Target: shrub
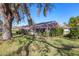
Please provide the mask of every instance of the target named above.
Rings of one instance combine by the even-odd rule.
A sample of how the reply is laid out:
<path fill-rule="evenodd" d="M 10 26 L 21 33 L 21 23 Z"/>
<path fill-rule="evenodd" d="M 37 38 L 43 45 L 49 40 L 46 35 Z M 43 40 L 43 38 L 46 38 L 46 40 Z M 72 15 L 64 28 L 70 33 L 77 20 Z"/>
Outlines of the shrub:
<path fill-rule="evenodd" d="M 46 36 L 47 34 L 45 29 L 42 29 L 37 33 L 43 36 Z"/>
<path fill-rule="evenodd" d="M 28 34 L 27 33 L 27 31 L 23 29 L 21 29 L 21 33 L 24 35 Z"/>
<path fill-rule="evenodd" d="M 21 34 L 25 35 L 28 34 L 27 30 L 22 29 L 17 31 L 16 30 L 16 34 Z"/>
<path fill-rule="evenodd" d="M 15 34 L 21 34 L 21 31 L 19 30 L 15 32 L 17 33 Z"/>
<path fill-rule="evenodd" d="M 61 28 L 52 28 L 49 33 L 49 36 L 58 36 L 63 35 L 63 29 Z"/>
<path fill-rule="evenodd" d="M 79 37 L 79 28 L 77 27 L 78 28 L 74 28 L 70 29 L 70 34 L 69 35 L 70 37 L 68 38 L 78 39 Z"/>

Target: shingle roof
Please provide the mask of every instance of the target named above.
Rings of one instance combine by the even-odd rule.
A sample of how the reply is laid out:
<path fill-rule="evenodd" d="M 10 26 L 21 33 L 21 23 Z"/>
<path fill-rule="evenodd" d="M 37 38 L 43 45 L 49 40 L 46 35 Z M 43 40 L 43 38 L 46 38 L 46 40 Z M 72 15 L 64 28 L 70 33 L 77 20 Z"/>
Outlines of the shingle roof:
<path fill-rule="evenodd" d="M 33 26 L 23 26 L 19 28 L 22 29 L 26 29 L 26 30 L 39 28 L 48 28 L 46 27 L 50 28 L 54 28 L 58 26 L 58 23 L 55 21 L 50 21 L 48 22 L 44 22 L 32 25 Z"/>

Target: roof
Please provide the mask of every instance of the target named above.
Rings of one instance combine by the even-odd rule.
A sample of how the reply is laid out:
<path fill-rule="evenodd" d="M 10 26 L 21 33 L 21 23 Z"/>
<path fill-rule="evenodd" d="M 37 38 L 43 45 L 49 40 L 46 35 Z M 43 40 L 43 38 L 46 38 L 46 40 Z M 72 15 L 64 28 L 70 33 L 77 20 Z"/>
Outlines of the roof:
<path fill-rule="evenodd" d="M 58 23 L 55 21 L 51 21 L 47 22 L 44 22 L 32 25 L 33 26 L 27 26 L 29 25 L 26 26 L 22 26 L 18 28 L 20 29 L 26 29 L 26 30 L 39 28 L 48 28 L 46 27 L 50 28 L 54 28 L 58 26 Z"/>
<path fill-rule="evenodd" d="M 64 25 L 63 28 L 65 29 L 69 29 L 71 28 L 67 25 Z"/>

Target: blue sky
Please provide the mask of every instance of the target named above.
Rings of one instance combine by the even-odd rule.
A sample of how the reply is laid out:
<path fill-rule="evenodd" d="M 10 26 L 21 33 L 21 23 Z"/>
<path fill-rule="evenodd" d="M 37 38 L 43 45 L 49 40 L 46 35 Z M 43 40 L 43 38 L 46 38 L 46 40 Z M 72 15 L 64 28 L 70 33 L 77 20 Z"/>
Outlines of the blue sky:
<path fill-rule="evenodd" d="M 38 23 L 50 21 L 56 21 L 60 24 L 63 25 L 64 22 L 68 23 L 69 19 L 69 18 L 75 16 L 73 17 L 78 16 L 79 16 L 79 4 L 77 3 L 55 3 L 54 6 L 56 8 L 52 9 L 52 11 L 47 13 L 47 17 L 44 17 L 42 12 L 41 10 L 40 16 L 37 16 L 36 11 L 36 7 L 32 6 L 30 9 L 31 15 L 34 22 L 34 23 Z M 21 26 L 27 25 L 28 24 L 27 21 L 27 17 L 25 16 L 23 20 L 18 24 L 17 25 L 15 21 L 14 24 L 14 25 Z"/>

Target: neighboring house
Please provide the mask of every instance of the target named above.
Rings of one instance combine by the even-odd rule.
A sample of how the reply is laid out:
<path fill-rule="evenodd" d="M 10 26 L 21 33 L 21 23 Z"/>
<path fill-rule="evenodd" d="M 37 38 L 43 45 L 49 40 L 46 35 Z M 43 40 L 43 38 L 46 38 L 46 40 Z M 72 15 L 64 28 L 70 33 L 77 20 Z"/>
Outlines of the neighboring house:
<path fill-rule="evenodd" d="M 50 29 L 58 27 L 60 25 L 55 21 L 50 21 L 48 22 L 44 22 L 32 25 L 33 26 L 24 26 L 16 27 L 21 30 L 22 29 L 27 31 L 31 30 L 32 33 L 37 32 L 41 32 L 48 31 L 49 33 Z"/>
<path fill-rule="evenodd" d="M 49 21 L 51 22 L 46 22 L 35 24 L 31 26 L 26 25 L 28 26 L 23 26 L 15 27 L 19 29 L 30 30 L 41 30 L 39 29 L 43 30 L 44 28 L 44 30 L 48 29 L 48 30 L 52 28 L 54 28 L 58 26 L 58 23 L 55 21 Z"/>
<path fill-rule="evenodd" d="M 36 32 L 41 31 L 49 31 L 50 29 L 58 27 L 58 23 L 55 21 L 51 21 L 47 22 L 40 23 L 33 25 L 33 28 Z"/>
<path fill-rule="evenodd" d="M 68 25 L 64 25 L 63 28 L 64 30 L 63 35 L 66 35 L 70 33 L 70 27 Z"/>

